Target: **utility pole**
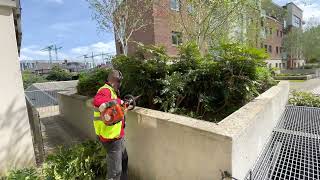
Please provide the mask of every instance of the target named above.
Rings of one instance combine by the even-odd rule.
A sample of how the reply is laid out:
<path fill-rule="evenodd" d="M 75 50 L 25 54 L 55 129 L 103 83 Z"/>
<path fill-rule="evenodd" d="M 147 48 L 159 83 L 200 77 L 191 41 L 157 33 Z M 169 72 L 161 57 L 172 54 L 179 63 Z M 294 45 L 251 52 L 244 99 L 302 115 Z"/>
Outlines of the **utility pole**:
<path fill-rule="evenodd" d="M 54 46 L 52 45 L 50 45 L 41 50 L 42 51 L 48 51 L 49 55 L 49 61 L 51 65 L 52 63 L 52 56 L 51 52 L 54 48 Z"/>
<path fill-rule="evenodd" d="M 54 49 L 57 62 L 58 60 L 58 50 L 62 49 L 62 47 L 58 47 L 58 49 L 56 45 L 54 45 Z"/>
<path fill-rule="evenodd" d="M 84 59 L 85 69 L 89 68 L 88 67 L 87 61 L 85 60 L 89 57 L 88 56 L 87 54 L 83 55 L 82 55 L 78 57 L 83 57 Z"/>

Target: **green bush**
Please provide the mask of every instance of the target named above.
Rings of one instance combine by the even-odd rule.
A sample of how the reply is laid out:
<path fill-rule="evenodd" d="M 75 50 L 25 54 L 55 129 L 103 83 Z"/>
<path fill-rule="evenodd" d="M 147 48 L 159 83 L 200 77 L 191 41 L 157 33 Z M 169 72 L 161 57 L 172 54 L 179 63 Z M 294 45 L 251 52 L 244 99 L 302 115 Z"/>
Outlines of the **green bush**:
<path fill-rule="evenodd" d="M 105 159 L 106 153 L 104 147 L 98 142 L 88 141 L 72 147 L 70 148 L 60 148 L 59 152 L 55 154 L 49 155 L 45 161 L 42 168 L 43 176 L 48 180 L 56 180 L 79 179 L 85 179 L 92 180 L 98 177 L 106 177 L 107 165 Z"/>
<path fill-rule="evenodd" d="M 40 83 L 48 81 L 45 78 L 45 77 L 35 74 L 32 73 L 28 71 L 24 71 L 23 73 L 22 71 L 22 76 L 24 89 L 28 88 L 28 87 L 34 83 Z"/>
<path fill-rule="evenodd" d="M 40 180 L 39 172 L 34 168 L 23 168 L 25 169 L 21 169 L 9 171 L 8 176 L 3 179 L 10 180 Z"/>
<path fill-rule="evenodd" d="M 313 69 L 320 68 L 320 64 L 306 64 L 302 67 L 305 69 Z"/>
<path fill-rule="evenodd" d="M 289 99 L 289 104 L 297 106 L 301 106 L 316 107 L 320 107 L 320 97 L 313 94 L 309 92 L 302 92 L 294 91 L 293 90 L 292 95 Z"/>
<path fill-rule="evenodd" d="M 72 80 L 72 75 L 71 73 L 64 70 L 57 66 L 54 66 L 46 78 L 47 80 L 54 81 L 65 81 Z"/>
<path fill-rule="evenodd" d="M 174 58 L 169 58 L 163 48 L 159 47 L 143 47 L 135 56 L 118 56 L 113 59 L 113 66 L 122 72 L 124 77 L 121 89 L 122 94 L 144 95 L 138 101 L 139 106 L 185 115 L 211 121 L 217 121 L 227 116 L 249 101 L 275 84 L 274 80 L 269 69 L 265 68 L 264 60 L 267 56 L 264 51 L 246 47 L 238 44 L 224 44 L 214 50 L 214 55 L 209 54 L 202 56 L 196 44 L 192 43 L 187 43 L 179 48 L 179 56 Z M 86 74 L 80 75 L 78 90 L 80 94 L 93 96 L 101 85 L 102 80 L 106 76 L 107 72 L 101 76 Z M 92 73 L 97 73 L 102 70 L 99 70 Z M 97 81 L 99 85 L 95 86 Z"/>
<path fill-rule="evenodd" d="M 78 93 L 82 95 L 88 96 L 92 96 L 91 97 L 95 95 L 98 89 L 104 85 L 107 79 L 108 73 L 109 75 L 110 70 L 106 69 L 98 68 L 93 71 L 82 73 L 79 76 L 79 82 L 77 86 Z"/>
<path fill-rule="evenodd" d="M 160 80 L 166 76 L 168 67 L 167 63 L 169 58 L 162 47 L 149 46 L 151 47 L 144 47 L 138 52 L 136 56 L 128 57 L 123 56 L 119 56 L 113 59 L 113 64 L 114 68 L 120 70 L 124 77 L 121 89 L 121 93 L 124 95 L 128 94 L 139 95 L 144 95 L 138 100 L 138 105 L 149 108 L 154 109 L 159 109 L 154 102 L 154 97 L 158 95 L 163 87 Z"/>
<path fill-rule="evenodd" d="M 9 180 L 38 180 L 42 179 L 51 180 L 73 180 L 78 179 L 93 180 L 99 178 L 105 178 L 107 173 L 106 154 L 105 148 L 101 144 L 100 142 L 94 141 L 89 141 L 73 146 L 69 148 L 64 147 L 64 148 L 61 147 L 58 152 L 55 153 L 48 156 L 42 166 L 37 169 L 33 168 L 28 168 L 10 171 L 6 177 L 0 177 L 0 179 Z"/>

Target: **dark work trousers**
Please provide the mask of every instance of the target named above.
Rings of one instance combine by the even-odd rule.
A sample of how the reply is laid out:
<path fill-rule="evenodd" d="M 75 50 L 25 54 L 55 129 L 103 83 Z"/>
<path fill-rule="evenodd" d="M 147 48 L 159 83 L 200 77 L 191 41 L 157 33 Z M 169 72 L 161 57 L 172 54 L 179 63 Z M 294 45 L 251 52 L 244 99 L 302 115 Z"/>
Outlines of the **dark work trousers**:
<path fill-rule="evenodd" d="M 107 180 L 127 180 L 128 178 L 128 157 L 125 145 L 124 138 L 118 140 L 110 142 L 104 142 L 102 143 L 105 148 L 106 148 L 107 152 Z"/>

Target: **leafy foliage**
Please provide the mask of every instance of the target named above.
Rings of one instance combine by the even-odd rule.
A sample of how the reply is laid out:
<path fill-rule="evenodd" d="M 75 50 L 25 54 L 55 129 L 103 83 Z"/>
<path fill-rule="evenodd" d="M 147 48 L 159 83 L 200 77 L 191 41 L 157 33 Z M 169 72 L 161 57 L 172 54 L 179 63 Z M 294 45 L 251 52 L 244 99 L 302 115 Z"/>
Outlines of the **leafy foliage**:
<path fill-rule="evenodd" d="M 157 109 L 157 106 L 155 105 L 153 100 L 156 95 L 159 94 L 162 88 L 162 84 L 160 80 L 166 76 L 168 67 L 167 63 L 168 57 L 165 53 L 164 48 L 160 47 L 151 46 L 149 47 L 140 47 L 142 48 L 136 55 L 132 57 L 118 56 L 113 60 L 113 64 L 114 68 L 120 70 L 123 75 L 123 81 L 121 90 L 122 94 L 126 94 L 143 95 L 139 100 L 139 105 L 142 106 L 154 109 Z"/>
<path fill-rule="evenodd" d="M 60 148 L 59 152 L 55 154 L 48 156 L 43 166 L 43 176 L 48 180 L 53 180 L 76 179 L 95 179 L 98 177 L 105 177 L 107 168 L 106 169 L 106 164 L 105 157 L 106 153 L 105 150 L 99 142 L 88 141 L 70 148 Z"/>
<path fill-rule="evenodd" d="M 316 107 L 320 107 L 320 97 L 308 92 L 302 92 L 294 91 L 293 90 L 292 95 L 289 99 L 289 104 L 297 106 L 301 106 Z"/>
<path fill-rule="evenodd" d="M 8 176 L 4 179 L 11 180 L 40 180 L 39 171 L 38 173 L 37 169 L 33 168 L 25 168 L 23 169 L 13 170 L 8 173 Z"/>
<path fill-rule="evenodd" d="M 178 57 L 172 58 L 168 57 L 163 48 L 154 46 L 144 47 L 134 56 L 129 57 L 125 56 L 118 56 L 113 59 L 113 66 L 122 72 L 124 76 L 121 92 L 124 94 L 143 95 L 138 104 L 139 106 L 181 114 L 211 121 L 217 121 L 227 116 L 249 101 L 275 84 L 275 82 L 271 75 L 270 70 L 266 68 L 263 61 L 267 56 L 263 51 L 236 44 L 223 44 L 219 47 L 212 50 L 213 54 L 202 55 L 196 43 L 186 43 L 180 47 L 180 53 Z M 82 89 L 79 93 L 86 95 L 93 95 L 100 86 L 94 86 L 92 83 L 100 82 L 106 75 L 93 77 L 87 74 L 80 76 L 79 89 L 83 86 L 89 86 L 93 89 Z"/>
<path fill-rule="evenodd" d="M 65 81 L 72 80 L 72 74 L 64 70 L 57 66 L 54 66 L 46 78 L 47 80 L 56 81 Z"/>
<path fill-rule="evenodd" d="M 51 180 L 59 180 L 80 179 L 93 180 L 98 178 L 102 178 L 106 177 L 107 169 L 107 165 L 105 159 L 106 153 L 105 149 L 100 142 L 94 141 L 87 141 L 69 148 L 61 147 L 57 153 L 49 155 L 42 166 L 37 169 L 33 168 L 26 168 L 17 170 L 13 170 L 9 172 L 7 177 L 0 177 L 0 179 L 13 180 L 38 180 L 42 179 Z"/>
<path fill-rule="evenodd" d="M 25 90 L 27 88 L 34 83 L 40 83 L 48 81 L 42 76 L 35 74 L 32 73 L 28 71 L 24 71 L 22 74 L 23 84 Z"/>
<path fill-rule="evenodd" d="M 100 68 L 90 72 L 82 73 L 79 76 L 79 82 L 77 87 L 78 93 L 87 96 L 94 96 L 98 89 L 102 86 L 103 86 L 107 79 L 110 70 L 106 69 L 102 69 Z"/>

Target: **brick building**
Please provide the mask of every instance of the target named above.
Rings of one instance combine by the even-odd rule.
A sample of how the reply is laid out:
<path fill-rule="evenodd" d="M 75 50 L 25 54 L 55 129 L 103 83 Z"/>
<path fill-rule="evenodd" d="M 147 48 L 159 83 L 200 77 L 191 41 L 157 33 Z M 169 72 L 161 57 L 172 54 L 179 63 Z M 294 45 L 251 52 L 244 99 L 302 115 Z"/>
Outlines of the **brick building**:
<path fill-rule="evenodd" d="M 182 14 L 182 16 L 188 17 L 188 12 L 192 7 L 180 3 L 185 1 L 175 0 L 159 0 L 160 3 L 153 5 L 152 9 L 145 14 L 145 19 L 149 21 L 151 20 L 151 23 L 144 28 L 132 34 L 131 41 L 140 42 L 146 45 L 161 45 L 165 47 L 169 56 L 177 56 L 177 46 L 184 41 L 182 31 L 176 23 L 171 21 L 176 18 L 171 18 Z M 286 32 L 292 28 L 302 28 L 302 10 L 293 3 L 288 3 L 286 6 L 282 7 L 272 3 L 273 9 L 275 8 L 277 12 L 281 12 L 286 15 L 280 17 L 275 15 L 273 10 L 262 10 L 262 17 L 263 19 L 262 24 L 262 39 L 261 48 L 265 48 L 268 53 L 269 53 L 270 57 L 267 61 L 268 67 L 279 67 L 277 68 L 298 67 L 304 65 L 304 60 L 294 59 L 293 62 L 288 63 L 286 55 L 283 49 L 283 38 Z M 131 42 L 128 47 L 128 54 L 133 54 L 136 50 L 137 44 Z M 117 55 L 123 53 L 119 42 L 116 42 Z M 298 19 L 300 20 L 300 25 L 297 27 Z"/>
<path fill-rule="evenodd" d="M 263 43 L 261 44 L 261 48 L 265 48 L 268 53 L 269 53 L 270 57 L 267 61 L 268 67 L 274 67 L 282 69 L 289 68 L 298 68 L 304 66 L 305 62 L 301 56 L 295 57 L 289 57 L 284 50 L 283 46 L 284 36 L 289 33 L 292 29 L 297 28 L 302 29 L 302 22 L 303 12 L 298 6 L 291 2 L 282 7 L 277 5 L 273 3 L 273 7 L 271 9 L 267 9 L 263 11 L 262 16 L 264 19 L 262 26 L 263 28 Z"/>

